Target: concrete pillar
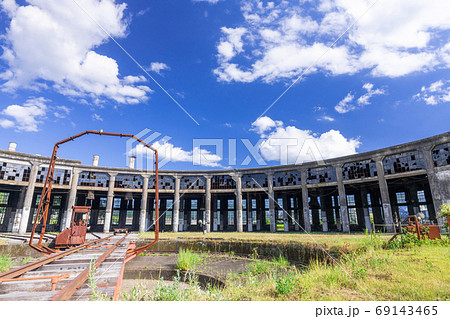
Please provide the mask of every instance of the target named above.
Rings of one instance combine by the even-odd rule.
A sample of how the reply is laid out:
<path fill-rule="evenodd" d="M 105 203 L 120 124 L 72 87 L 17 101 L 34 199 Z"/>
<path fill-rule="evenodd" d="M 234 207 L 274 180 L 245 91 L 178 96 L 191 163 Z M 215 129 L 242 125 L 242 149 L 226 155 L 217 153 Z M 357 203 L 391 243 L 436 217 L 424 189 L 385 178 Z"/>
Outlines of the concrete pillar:
<path fill-rule="evenodd" d="M 174 233 L 178 232 L 179 228 L 179 222 L 180 202 L 180 179 L 179 175 L 174 177 L 175 187 L 174 199 L 173 210 L 173 231 Z"/>
<path fill-rule="evenodd" d="M 27 229 L 28 222 L 31 210 L 32 202 L 35 188 L 35 184 L 38 170 L 40 162 L 33 162 L 32 165 L 28 186 L 26 192 L 20 220 L 19 228 L 18 230 L 19 234 L 25 234 Z"/>
<path fill-rule="evenodd" d="M 362 187 L 361 192 L 362 206 L 363 210 L 365 226 L 368 232 L 371 232 L 372 230 L 370 217 L 368 204 L 367 197 L 367 191 L 364 187 L 363 189 Z"/>
<path fill-rule="evenodd" d="M 298 208 L 298 198 L 296 197 L 294 197 L 294 206 L 292 207 L 294 216 L 294 229 L 295 231 L 299 231 L 299 226 L 300 220 Z"/>
<path fill-rule="evenodd" d="M 431 149 L 428 147 L 424 147 L 419 150 L 423 153 L 427 172 L 427 176 L 430 188 L 436 215 L 439 216 L 440 211 L 440 207 L 445 203 L 450 203 L 450 190 L 448 178 L 443 178 L 446 179 L 441 182 L 438 178 L 437 174 L 432 157 Z M 437 217 L 439 227 L 443 232 L 444 219 Z"/>
<path fill-rule="evenodd" d="M 145 232 L 146 230 L 146 217 L 147 213 L 148 197 L 148 193 L 149 175 L 142 175 L 143 179 L 143 185 L 141 202 L 141 206 L 139 218 L 139 232 Z"/>
<path fill-rule="evenodd" d="M 206 226 L 206 230 L 208 233 L 211 232 L 211 176 L 207 176 L 206 179 L 206 184 L 205 203 L 205 208 Z"/>
<path fill-rule="evenodd" d="M 386 231 L 390 233 L 395 232 L 395 228 L 393 219 L 392 208 L 390 202 L 388 187 L 387 182 L 385 178 L 384 171 L 384 166 L 382 162 L 382 158 L 375 158 L 376 164 L 378 181 L 379 185 L 381 198 L 384 217 L 384 222 L 386 225 Z"/>
<path fill-rule="evenodd" d="M 270 226 L 270 232 L 276 232 L 276 228 L 275 207 L 275 201 L 273 187 L 273 173 L 269 173 L 267 174 L 268 188 L 269 206 Z"/>
<path fill-rule="evenodd" d="M 239 232 L 243 232 L 243 218 L 242 209 L 243 211 L 242 202 L 242 193 L 241 176 L 237 174 L 234 178 L 236 185 L 235 193 L 236 197 L 237 220 L 237 231 Z"/>
<path fill-rule="evenodd" d="M 303 208 L 304 224 L 304 231 L 309 233 L 310 231 L 311 233 L 311 224 L 309 210 L 308 192 L 307 187 L 307 183 L 306 170 L 302 170 L 300 171 L 301 175 L 302 195 Z"/>
<path fill-rule="evenodd" d="M 116 173 L 109 173 L 110 177 L 107 196 L 107 202 L 105 214 L 104 228 L 103 232 L 107 234 L 110 230 L 112 214 L 112 210 L 114 195 L 114 188 Z"/>
<path fill-rule="evenodd" d="M 338 165 L 336 166 L 335 166 L 337 178 L 338 187 L 339 199 L 340 211 L 340 215 L 342 223 L 342 227 L 344 234 L 345 232 L 350 233 L 350 228 L 348 212 L 347 206 L 347 202 L 345 190 L 345 187 L 343 183 L 342 165 Z"/>
<path fill-rule="evenodd" d="M 70 185 L 70 189 L 68 197 L 66 209 L 61 226 L 61 231 L 67 228 L 69 228 L 72 220 L 73 208 L 74 205 L 75 207 L 75 203 L 77 192 L 77 188 L 79 179 L 79 175 L 81 171 L 78 169 L 74 168 L 73 171 Z"/>

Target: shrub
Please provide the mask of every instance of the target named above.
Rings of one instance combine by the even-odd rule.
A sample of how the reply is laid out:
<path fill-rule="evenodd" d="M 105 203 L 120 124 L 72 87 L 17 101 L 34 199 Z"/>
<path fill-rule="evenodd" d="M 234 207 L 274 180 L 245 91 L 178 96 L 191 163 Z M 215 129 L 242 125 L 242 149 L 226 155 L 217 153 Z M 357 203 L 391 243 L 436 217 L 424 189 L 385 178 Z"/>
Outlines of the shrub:
<path fill-rule="evenodd" d="M 450 216 L 450 204 L 443 204 L 440 208 L 441 214 L 440 212 L 441 217 L 445 218 L 444 225 L 444 226 L 448 231 L 450 225 L 448 225 L 447 218 L 448 217 Z"/>
<path fill-rule="evenodd" d="M 281 277 L 276 280 L 276 290 L 279 295 L 284 295 L 289 294 L 294 290 L 296 281 L 296 278 L 294 273 L 290 273 L 286 275 Z"/>
<path fill-rule="evenodd" d="M 443 204 L 440 209 L 441 211 L 441 216 L 444 217 L 449 217 L 450 215 L 450 204 Z"/>
<path fill-rule="evenodd" d="M 439 239 L 431 240 L 427 237 L 428 233 L 428 229 L 426 226 L 425 229 L 421 231 L 422 236 L 423 236 L 421 240 L 418 239 L 416 233 L 408 232 L 405 227 L 402 234 L 401 234 L 386 246 L 388 249 L 409 248 L 416 246 L 428 245 L 437 246 L 445 246 L 449 244 L 450 240 L 445 238 Z"/>
<path fill-rule="evenodd" d="M 153 301 L 181 301 L 187 299 L 187 294 L 185 289 L 180 286 L 180 275 L 178 271 L 176 278 L 175 276 L 172 285 L 165 284 L 163 279 L 161 276 L 160 280 L 154 289 L 153 296 Z"/>
<path fill-rule="evenodd" d="M 129 293 L 127 292 L 122 292 L 122 300 L 127 301 L 147 301 L 152 300 L 151 295 L 147 288 L 146 287 L 144 282 L 138 282 L 138 283 L 134 285 Z"/>

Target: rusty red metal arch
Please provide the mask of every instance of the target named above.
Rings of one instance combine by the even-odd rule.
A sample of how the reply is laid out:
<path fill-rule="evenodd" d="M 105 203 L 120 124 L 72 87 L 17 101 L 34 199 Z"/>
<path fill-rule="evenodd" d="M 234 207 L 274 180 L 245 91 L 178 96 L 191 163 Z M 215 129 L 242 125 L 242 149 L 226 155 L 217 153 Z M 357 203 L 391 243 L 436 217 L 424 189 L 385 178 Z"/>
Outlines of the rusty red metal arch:
<path fill-rule="evenodd" d="M 39 204 L 33 224 L 29 245 L 36 250 L 46 255 L 57 252 L 57 250 L 52 249 L 42 244 L 42 240 L 44 236 L 45 232 L 51 195 L 55 165 L 57 159 L 56 155 L 60 145 L 76 139 L 85 135 L 91 134 L 121 137 L 126 137 L 135 139 L 146 147 L 152 150 L 155 154 L 155 240 L 151 243 L 138 249 L 142 251 L 148 248 L 154 244 L 159 240 L 159 185 L 158 162 L 158 152 L 156 149 L 132 134 L 126 134 L 105 132 L 101 131 L 86 131 L 60 141 L 54 145 L 53 152 L 49 164 L 46 179 L 43 187 Z M 36 227 L 42 222 L 42 226 L 37 246 L 33 244 L 34 236 L 36 231 Z"/>

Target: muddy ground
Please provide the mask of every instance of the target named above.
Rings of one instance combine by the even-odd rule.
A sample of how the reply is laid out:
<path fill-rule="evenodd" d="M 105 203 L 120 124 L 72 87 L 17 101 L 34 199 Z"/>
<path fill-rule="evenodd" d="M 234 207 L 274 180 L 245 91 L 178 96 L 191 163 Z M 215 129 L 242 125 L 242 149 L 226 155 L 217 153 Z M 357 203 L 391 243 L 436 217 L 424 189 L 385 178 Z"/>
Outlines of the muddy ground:
<path fill-rule="evenodd" d="M 126 264 L 121 291 L 130 291 L 133 286 L 140 282 L 144 284 L 146 288 L 152 291 L 159 281 L 159 278 L 164 278 L 164 282 L 170 283 L 176 276 L 180 275 L 180 286 L 188 285 L 182 281 L 188 281 L 188 275 L 184 272 L 177 272 L 177 253 L 171 252 L 157 253 L 150 253 L 143 256 L 137 256 Z M 232 273 L 237 274 L 245 272 L 248 264 L 252 262 L 250 259 L 222 254 L 208 253 L 210 254 L 202 254 L 202 260 L 199 264 L 195 266 L 195 273 L 201 285 L 205 287 L 208 283 L 214 286 L 224 286 L 226 282 L 228 274 Z"/>

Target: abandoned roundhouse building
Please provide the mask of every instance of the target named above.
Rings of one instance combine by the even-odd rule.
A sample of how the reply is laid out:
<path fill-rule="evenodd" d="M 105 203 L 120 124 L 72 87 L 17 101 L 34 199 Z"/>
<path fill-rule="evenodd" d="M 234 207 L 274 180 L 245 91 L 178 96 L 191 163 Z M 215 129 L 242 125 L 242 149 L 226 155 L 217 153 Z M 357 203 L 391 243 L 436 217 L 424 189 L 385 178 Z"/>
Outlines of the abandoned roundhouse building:
<path fill-rule="evenodd" d="M 408 215 L 424 214 L 423 223 L 442 225 L 442 220 L 438 216 L 439 208 L 443 203 L 450 202 L 450 132 L 432 137 L 387 148 L 328 160 L 294 165 L 225 170 L 183 171 L 161 170 L 159 174 L 160 206 L 160 230 L 177 232 L 206 230 L 212 232 L 221 231 L 256 232 L 260 231 L 307 232 L 355 232 L 375 229 L 384 232 L 393 232 L 400 222 L 405 222 Z M 116 228 L 126 228 L 132 231 L 154 230 L 154 213 L 155 175 L 150 171 L 134 169 L 134 162 L 130 161 L 130 168 L 110 168 L 98 166 L 99 158 L 95 156 L 91 167 L 74 160 L 59 159 L 56 164 L 47 231 L 59 231 L 70 226 L 73 205 L 91 206 L 90 223 L 92 232 L 108 232 Z M 47 173 L 49 158 L 16 152 L 16 143 L 10 143 L 9 150 L 0 150 L 0 232 L 24 233 L 31 230 L 34 215 L 37 209 L 43 184 Z"/>

